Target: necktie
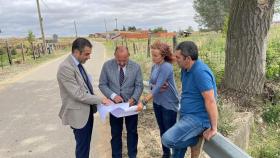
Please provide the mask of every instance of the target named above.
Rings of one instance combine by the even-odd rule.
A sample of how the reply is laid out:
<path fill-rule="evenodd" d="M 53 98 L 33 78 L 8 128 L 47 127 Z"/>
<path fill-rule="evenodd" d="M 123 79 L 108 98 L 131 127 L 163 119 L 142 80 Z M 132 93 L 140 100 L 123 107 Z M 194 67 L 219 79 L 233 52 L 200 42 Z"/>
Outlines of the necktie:
<path fill-rule="evenodd" d="M 93 91 L 92 86 L 84 69 L 82 65 L 80 64 L 79 63 L 78 67 L 81 74 L 84 80 L 84 81 L 86 84 L 91 94 L 93 94 Z"/>
<path fill-rule="evenodd" d="M 120 85 L 121 86 L 122 86 L 124 79 L 124 72 L 122 67 L 120 67 L 119 81 Z"/>

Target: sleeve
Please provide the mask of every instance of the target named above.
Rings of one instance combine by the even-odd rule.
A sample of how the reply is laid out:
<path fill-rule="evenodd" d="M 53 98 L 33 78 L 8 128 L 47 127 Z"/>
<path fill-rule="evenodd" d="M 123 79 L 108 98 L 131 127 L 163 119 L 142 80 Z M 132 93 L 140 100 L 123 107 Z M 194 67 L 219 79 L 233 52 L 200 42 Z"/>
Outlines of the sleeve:
<path fill-rule="evenodd" d="M 132 97 L 136 102 L 138 101 L 143 91 L 144 86 L 143 84 L 143 80 L 142 73 L 141 69 L 139 65 L 137 65 L 137 70 L 135 84 L 135 89 L 133 94 Z"/>
<path fill-rule="evenodd" d="M 106 72 L 108 68 L 107 69 L 107 64 L 105 63 L 102 67 L 102 68 L 99 80 L 99 86 L 98 86 L 103 95 L 107 97 L 108 98 L 110 98 L 113 93 L 114 93 L 108 86 L 109 79 L 108 78 L 107 72 Z"/>
<path fill-rule="evenodd" d="M 113 99 L 118 95 L 116 93 L 112 93 L 110 96 L 111 100 L 115 100 Z"/>
<path fill-rule="evenodd" d="M 58 71 L 57 78 L 58 82 L 64 87 L 69 95 L 77 101 L 82 103 L 90 105 L 99 104 L 101 103 L 101 98 L 95 95 L 91 95 L 91 94 L 86 92 L 77 82 L 76 78 L 75 77 L 75 72 L 68 67 L 64 66 L 65 67 L 60 67 Z"/>
<path fill-rule="evenodd" d="M 161 91 L 160 90 L 160 89 L 164 84 L 167 80 L 169 76 L 172 72 L 172 67 L 170 67 L 166 65 L 161 65 L 160 70 L 159 68 L 158 76 L 156 82 L 157 83 L 153 86 L 152 93 L 153 96 Z"/>
<path fill-rule="evenodd" d="M 214 89 L 213 80 L 211 73 L 205 70 L 201 71 L 203 72 L 199 72 L 195 74 L 195 82 L 197 86 L 198 90 L 199 88 L 200 93 L 204 93 L 202 92 L 207 91 L 213 89 Z"/>

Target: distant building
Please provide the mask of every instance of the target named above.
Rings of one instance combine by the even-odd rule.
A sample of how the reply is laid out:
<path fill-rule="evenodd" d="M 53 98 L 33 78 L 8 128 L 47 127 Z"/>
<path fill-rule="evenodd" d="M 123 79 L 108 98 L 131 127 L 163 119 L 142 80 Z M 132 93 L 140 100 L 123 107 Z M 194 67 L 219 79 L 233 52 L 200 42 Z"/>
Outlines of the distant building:
<path fill-rule="evenodd" d="M 177 34 L 174 32 L 164 32 L 152 33 L 147 30 L 139 30 L 137 31 L 132 31 L 134 32 L 126 31 L 114 31 L 106 33 L 98 33 L 90 34 L 89 37 L 96 38 L 105 38 L 114 40 L 121 39 L 147 39 L 149 36 L 150 35 L 153 37 L 167 38 L 171 38 Z"/>
<path fill-rule="evenodd" d="M 177 35 L 176 34 L 175 32 L 159 32 L 151 35 L 154 37 L 167 38 L 171 38 Z"/>

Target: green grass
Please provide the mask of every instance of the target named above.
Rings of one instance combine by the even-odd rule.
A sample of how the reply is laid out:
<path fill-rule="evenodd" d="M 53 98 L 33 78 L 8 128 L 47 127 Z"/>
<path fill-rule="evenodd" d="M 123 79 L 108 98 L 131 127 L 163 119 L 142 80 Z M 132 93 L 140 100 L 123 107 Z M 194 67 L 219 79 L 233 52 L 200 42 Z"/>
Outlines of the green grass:
<path fill-rule="evenodd" d="M 280 79 L 280 34 L 279 36 L 280 31 L 280 27 L 272 27 L 272 28 L 269 34 L 269 40 L 267 52 L 267 56 L 266 77 L 271 80 L 274 80 L 279 81 Z"/>
<path fill-rule="evenodd" d="M 212 32 L 194 32 L 191 36 L 184 38 L 178 38 L 177 43 L 188 40 L 193 41 L 198 45 L 199 49 L 199 57 L 211 68 L 215 75 L 218 87 L 221 83 L 224 75 L 225 55 L 225 45 L 226 39 L 224 35 L 220 33 Z M 266 76 L 269 79 L 275 80 L 280 79 L 280 34 L 279 36 L 280 30 L 280 26 L 273 26 L 269 33 L 269 38 L 267 52 Z M 124 40 L 112 41 L 103 41 L 107 49 L 108 56 L 113 56 L 114 48 L 116 44 L 121 45 L 127 45 L 131 54 L 131 58 L 135 60 L 140 64 L 144 64 L 151 63 L 151 59 L 147 57 L 147 39 L 134 39 L 126 41 Z M 172 38 L 152 38 L 151 43 L 157 40 L 168 43 L 172 48 Z M 142 66 L 145 77 L 147 73 L 148 74 L 150 70 L 146 70 L 146 66 Z M 134 53 L 133 42 L 136 47 L 136 56 Z"/>
<path fill-rule="evenodd" d="M 264 108 L 263 119 L 267 122 L 259 124 L 256 123 L 251 135 L 250 142 L 250 147 L 248 151 L 253 157 L 260 158 L 280 158 L 280 146 L 279 107 L 280 105 L 266 105 Z M 224 74 L 225 56 L 225 49 L 226 39 L 224 35 L 220 33 L 210 32 L 204 33 L 194 33 L 189 37 L 177 39 L 177 43 L 188 40 L 193 41 L 198 45 L 200 57 L 206 63 L 207 63 L 214 73 L 216 78 L 217 85 L 219 86 L 222 82 Z M 272 80 L 278 82 L 280 81 L 280 26 L 272 26 L 268 37 L 266 67 L 266 76 L 268 80 Z M 131 54 L 131 59 L 134 60 L 140 64 L 144 75 L 144 79 L 147 80 L 150 74 L 150 68 L 152 64 L 151 58 L 147 57 L 147 40 L 136 40 L 120 41 L 116 43 L 120 44 L 127 45 Z M 232 112 L 222 106 L 222 103 L 219 103 L 219 111 L 220 115 L 219 122 L 219 131 L 226 135 L 236 128 L 231 123 L 233 117 Z M 174 64 L 174 72 L 177 85 L 179 92 L 181 88 L 180 77 L 180 68 L 178 68 L 177 64 Z M 104 41 L 109 56 L 113 56 L 114 47 L 116 42 L 108 41 Z M 156 40 L 160 40 L 167 43 L 172 47 L 172 39 L 162 38 L 163 39 L 153 38 L 152 37 L 151 44 Z M 134 53 L 133 42 L 136 46 L 136 54 Z"/>
<path fill-rule="evenodd" d="M 256 123 L 254 128 L 251 133 L 250 141 L 249 150 L 248 150 L 251 156 L 255 158 L 279 158 L 280 156 L 280 130 L 279 126 L 273 125 L 266 125 L 258 124 Z"/>
<path fill-rule="evenodd" d="M 47 61 L 50 60 L 57 58 L 65 54 L 70 52 L 70 48 L 67 48 L 65 49 L 55 51 L 55 53 L 43 55 L 35 60 L 32 57 L 32 55 L 28 55 L 25 59 L 26 59 L 24 63 L 18 64 L 14 63 L 11 67 L 7 62 L 2 68 L 0 63 L 0 81 L 2 81 L 10 78 L 11 77 L 38 65 Z M 18 60 L 22 61 L 21 54 L 20 56 L 16 55 L 14 58 L 17 60 Z M 5 53 L 3 56 L 3 58 L 5 54 L 6 55 Z M 0 58 L 1 60 L 1 55 Z"/>
<path fill-rule="evenodd" d="M 200 58 L 206 62 L 212 69 L 216 77 L 218 85 L 221 83 L 224 72 L 224 63 L 225 55 L 224 51 L 225 39 L 222 35 L 223 34 L 219 34 L 212 32 L 208 33 L 196 33 L 189 37 L 185 38 L 178 38 L 177 43 L 188 40 L 194 41 L 199 47 Z M 131 54 L 131 59 L 137 61 L 141 66 L 144 75 L 144 79 L 147 80 L 150 72 L 150 68 L 152 64 L 151 58 L 147 56 L 147 43 L 148 43 L 147 39 L 131 39 L 126 41 L 124 40 L 113 41 L 109 40 L 104 42 L 105 46 L 107 50 L 107 55 L 112 58 L 115 46 L 116 45 L 127 45 Z M 181 84 L 180 83 L 180 68 L 175 63 L 174 65 L 175 77 L 177 85 L 180 89 Z M 151 38 L 151 45 L 154 41 L 159 40 L 169 44 L 172 49 L 173 47 L 171 38 Z M 133 45 L 134 42 L 135 48 Z"/>

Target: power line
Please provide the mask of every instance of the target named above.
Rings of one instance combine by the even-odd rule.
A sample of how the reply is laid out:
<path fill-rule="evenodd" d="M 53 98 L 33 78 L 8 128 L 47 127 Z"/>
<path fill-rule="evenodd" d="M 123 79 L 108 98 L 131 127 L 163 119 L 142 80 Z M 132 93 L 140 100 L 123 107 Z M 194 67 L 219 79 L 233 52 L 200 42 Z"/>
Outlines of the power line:
<path fill-rule="evenodd" d="M 44 0 L 41 0 L 41 1 L 48 10 L 51 11 L 53 9 L 50 9 L 50 8 L 46 3 Z"/>

